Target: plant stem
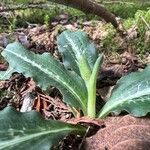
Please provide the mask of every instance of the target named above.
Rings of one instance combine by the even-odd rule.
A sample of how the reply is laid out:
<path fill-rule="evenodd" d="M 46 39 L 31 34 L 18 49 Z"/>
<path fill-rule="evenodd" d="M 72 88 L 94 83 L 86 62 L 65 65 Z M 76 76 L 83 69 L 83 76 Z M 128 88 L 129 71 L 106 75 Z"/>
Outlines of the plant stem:
<path fill-rule="evenodd" d="M 96 85 L 95 80 L 93 83 L 92 81 L 91 79 L 87 85 L 88 97 L 88 103 L 87 112 L 89 117 L 94 118 L 95 118 L 96 112 L 95 108 L 96 100 Z"/>
<path fill-rule="evenodd" d="M 99 71 L 99 67 L 100 67 L 103 61 L 103 55 L 100 55 L 96 61 L 93 69 L 92 74 L 89 81 L 88 81 L 86 85 L 87 85 L 88 97 L 87 112 L 88 116 L 92 118 L 95 118 L 96 114 L 96 86 L 97 76 Z"/>

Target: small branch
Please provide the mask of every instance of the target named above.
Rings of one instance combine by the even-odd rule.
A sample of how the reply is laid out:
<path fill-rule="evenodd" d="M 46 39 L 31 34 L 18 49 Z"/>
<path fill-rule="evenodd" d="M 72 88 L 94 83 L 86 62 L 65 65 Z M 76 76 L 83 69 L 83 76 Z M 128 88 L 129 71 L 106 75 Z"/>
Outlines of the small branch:
<path fill-rule="evenodd" d="M 82 11 L 87 14 L 94 14 L 99 16 L 105 20 L 106 22 L 110 22 L 115 28 L 118 28 L 118 23 L 116 19 L 115 15 L 110 12 L 104 7 L 101 5 L 90 0 L 50 0 L 48 1 L 52 2 L 68 6 L 78 9 Z"/>
<path fill-rule="evenodd" d="M 105 2 L 105 1 L 101 3 L 106 4 L 123 4 L 130 5 L 134 5 L 134 3 L 132 2 L 127 2 L 117 1 L 113 1 Z"/>
<path fill-rule="evenodd" d="M 5 12 L 19 10 L 23 10 L 31 8 L 35 9 L 33 8 L 38 9 L 48 9 L 52 7 L 52 5 L 50 4 L 45 4 L 47 3 L 43 4 L 22 4 L 10 7 L 5 7 L 1 6 L 0 8 L 0 12 Z"/>

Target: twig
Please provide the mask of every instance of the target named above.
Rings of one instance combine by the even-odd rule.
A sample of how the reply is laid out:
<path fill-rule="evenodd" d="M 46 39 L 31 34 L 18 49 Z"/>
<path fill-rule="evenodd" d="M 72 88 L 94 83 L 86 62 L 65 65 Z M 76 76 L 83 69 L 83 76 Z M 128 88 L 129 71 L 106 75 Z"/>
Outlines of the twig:
<path fill-rule="evenodd" d="M 134 5 L 134 3 L 132 2 L 128 2 L 116 1 L 111 1 L 107 2 L 109 1 L 105 2 L 104 0 L 103 4 L 123 4 L 130 5 Z"/>
<path fill-rule="evenodd" d="M 89 125 L 84 136 L 82 139 L 82 140 L 79 146 L 79 150 L 81 150 L 84 142 L 89 132 L 90 128 L 90 127 Z"/>
<path fill-rule="evenodd" d="M 1 6 L 0 8 L 0 12 L 5 12 L 19 10 L 32 9 L 30 8 L 41 9 L 48 9 L 52 7 L 52 6 L 55 7 L 51 4 L 43 3 L 45 4 L 22 4 L 10 7 L 5 7 Z"/>

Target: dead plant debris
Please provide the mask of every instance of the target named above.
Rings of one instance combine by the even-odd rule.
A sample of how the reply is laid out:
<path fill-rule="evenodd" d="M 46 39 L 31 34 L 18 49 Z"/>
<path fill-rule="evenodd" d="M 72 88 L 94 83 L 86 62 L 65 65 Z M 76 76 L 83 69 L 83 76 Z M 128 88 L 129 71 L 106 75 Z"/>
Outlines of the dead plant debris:
<path fill-rule="evenodd" d="M 129 115 L 125 115 L 127 116 L 113 117 L 107 118 L 105 121 L 106 126 L 107 127 L 100 130 L 93 136 L 89 138 L 87 138 L 86 143 L 86 150 L 92 150 L 90 149 L 99 150 L 122 150 L 122 148 L 125 150 L 148 150 L 150 145 L 150 121 L 149 117 L 141 118 L 136 118 Z"/>

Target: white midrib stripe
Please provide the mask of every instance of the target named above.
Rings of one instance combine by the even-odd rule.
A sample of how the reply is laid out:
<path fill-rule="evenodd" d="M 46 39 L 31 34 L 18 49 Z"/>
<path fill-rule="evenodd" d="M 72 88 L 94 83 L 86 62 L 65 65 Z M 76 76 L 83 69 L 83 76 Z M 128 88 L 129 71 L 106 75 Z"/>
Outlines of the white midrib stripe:
<path fill-rule="evenodd" d="M 64 131 L 68 131 L 72 132 L 70 131 L 74 129 L 67 128 L 69 129 L 58 129 L 51 131 L 47 131 L 46 129 L 46 131 L 34 134 L 28 135 L 21 137 L 19 137 L 19 138 L 4 142 L 5 141 L 1 141 L 0 148 L 0 149 L 9 148 L 7 147 L 12 146 L 18 144 L 22 142 L 27 141 L 34 138 L 39 137 L 43 135 L 50 134 L 60 133 Z"/>
<path fill-rule="evenodd" d="M 52 72 L 50 72 L 46 69 L 45 69 L 41 67 L 43 66 L 39 65 L 33 61 L 31 61 L 28 59 L 26 58 L 28 57 L 23 57 L 20 55 L 12 51 L 7 49 L 6 51 L 10 52 L 11 53 L 17 57 L 20 58 L 26 62 L 30 64 L 32 64 L 33 67 L 36 67 L 40 70 L 46 74 L 51 77 L 52 76 L 54 75 L 50 73 Z M 63 85 L 68 88 L 71 92 L 72 94 L 73 92 L 73 96 L 74 95 L 78 98 L 76 99 L 81 101 L 79 103 L 83 106 L 85 107 L 83 103 L 82 102 L 82 101 L 78 95 L 76 94 L 72 88 L 69 87 L 71 86 L 69 86 L 59 78 L 56 76 L 54 77 Z"/>
<path fill-rule="evenodd" d="M 76 44 L 74 43 L 74 41 L 68 36 L 68 33 L 64 33 L 65 36 L 66 38 L 70 43 L 72 47 L 72 49 L 74 51 L 75 55 L 77 55 L 78 58 L 81 55 L 80 51 L 77 48 Z M 74 50 L 75 50 L 75 51 Z"/>
<path fill-rule="evenodd" d="M 13 69 L 14 68 L 10 68 L 10 70 L 6 71 L 4 75 L 3 74 L 2 79 L 10 73 Z"/>
<path fill-rule="evenodd" d="M 128 100 L 131 100 L 136 98 L 141 97 L 145 95 L 149 95 L 150 93 L 150 89 L 146 90 L 145 89 L 143 93 L 143 91 L 139 92 L 136 94 L 130 95 L 132 96 L 127 97 L 123 100 L 120 101 L 114 100 L 114 104 L 111 104 L 111 107 L 107 107 L 107 109 L 103 109 L 106 111 L 102 111 L 103 113 L 99 116 L 103 116 L 106 112 L 108 112 L 117 106 L 122 104 Z"/>

